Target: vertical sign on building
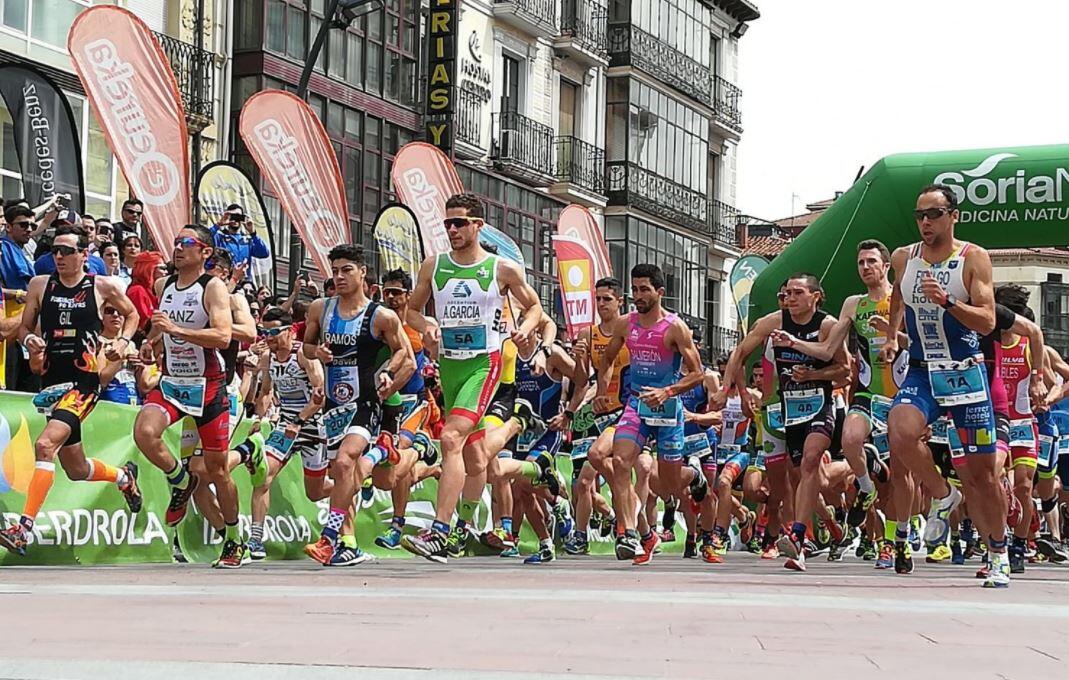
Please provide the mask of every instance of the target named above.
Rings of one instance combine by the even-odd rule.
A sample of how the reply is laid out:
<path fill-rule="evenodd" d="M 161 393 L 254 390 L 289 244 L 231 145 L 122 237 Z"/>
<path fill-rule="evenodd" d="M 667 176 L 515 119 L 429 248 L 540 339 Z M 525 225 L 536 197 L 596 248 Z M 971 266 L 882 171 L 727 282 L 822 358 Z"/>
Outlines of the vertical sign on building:
<path fill-rule="evenodd" d="M 457 7 L 459 0 L 431 0 L 428 27 L 428 57 L 425 129 L 427 141 L 451 156 L 453 147 L 453 115 L 454 111 L 457 46 L 456 42 L 457 26 Z"/>

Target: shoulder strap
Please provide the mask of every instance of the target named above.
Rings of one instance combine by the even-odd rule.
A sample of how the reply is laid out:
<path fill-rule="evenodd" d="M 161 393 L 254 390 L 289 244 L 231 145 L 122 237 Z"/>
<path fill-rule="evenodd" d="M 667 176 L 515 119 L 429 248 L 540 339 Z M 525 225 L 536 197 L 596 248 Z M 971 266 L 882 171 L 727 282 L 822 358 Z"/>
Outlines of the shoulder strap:
<path fill-rule="evenodd" d="M 366 307 L 360 331 L 360 335 L 366 335 L 375 339 L 372 333 L 372 324 L 375 313 L 380 304 L 371 300 Z"/>

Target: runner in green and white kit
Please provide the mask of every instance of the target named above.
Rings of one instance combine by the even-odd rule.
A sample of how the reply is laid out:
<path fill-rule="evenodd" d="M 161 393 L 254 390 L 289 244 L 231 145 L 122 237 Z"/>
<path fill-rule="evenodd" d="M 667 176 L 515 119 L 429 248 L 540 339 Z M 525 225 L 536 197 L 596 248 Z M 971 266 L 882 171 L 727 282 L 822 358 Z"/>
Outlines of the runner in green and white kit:
<path fill-rule="evenodd" d="M 543 316 L 536 292 L 527 284 L 522 267 L 485 251 L 479 244 L 478 232 L 484 223 L 483 205 L 474 194 L 458 194 L 446 201 L 445 225 L 452 250 L 426 259 L 422 264 L 410 301 L 411 309 L 423 309 L 433 296 L 436 315 L 441 326 L 440 361 L 440 379 L 444 403 L 445 423 L 441 434 L 442 472 L 438 487 L 436 518 L 431 528 L 414 537 L 404 537 L 401 544 L 409 551 L 433 561 L 446 562 L 447 534 L 465 479 L 464 445 L 471 435 L 481 436 L 480 423 L 500 380 L 502 339 L 505 333 L 504 312 L 506 296 L 511 295 L 525 321 L 511 334 L 516 342 L 526 344 Z"/>

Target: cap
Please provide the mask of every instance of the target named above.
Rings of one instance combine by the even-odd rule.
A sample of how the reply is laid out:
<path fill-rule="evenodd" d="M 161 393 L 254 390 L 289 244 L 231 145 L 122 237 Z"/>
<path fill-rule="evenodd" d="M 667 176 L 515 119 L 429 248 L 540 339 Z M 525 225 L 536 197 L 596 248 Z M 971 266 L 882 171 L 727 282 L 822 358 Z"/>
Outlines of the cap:
<path fill-rule="evenodd" d="M 58 212 L 54 220 L 55 224 L 60 222 L 73 225 L 81 223 L 81 218 L 74 210 L 66 209 Z"/>

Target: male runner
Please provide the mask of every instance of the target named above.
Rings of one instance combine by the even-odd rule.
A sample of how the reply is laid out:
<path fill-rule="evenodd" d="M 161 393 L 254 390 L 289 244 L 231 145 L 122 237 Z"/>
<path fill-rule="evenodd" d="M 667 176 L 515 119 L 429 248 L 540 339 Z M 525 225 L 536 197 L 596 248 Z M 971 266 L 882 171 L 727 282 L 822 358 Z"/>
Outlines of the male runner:
<path fill-rule="evenodd" d="M 682 497 L 688 489 L 694 502 L 701 502 L 707 491 L 706 480 L 696 459 L 688 460 L 684 470 L 683 408 L 679 397 L 703 380 L 704 372 L 690 329 L 676 314 L 667 312 L 660 306 L 665 290 L 664 274 L 655 264 L 639 264 L 631 269 L 631 289 L 636 311 L 617 319 L 610 328 L 612 337 L 598 367 L 598 398 L 608 397 L 612 365 L 625 343 L 630 356 L 631 393 L 616 428 L 613 444 L 613 501 L 619 528 L 615 549 L 617 560 L 633 559 L 637 565 L 648 562 L 647 547 L 651 550 L 659 540 L 652 529 L 641 538 L 636 530 L 639 509 L 632 483 L 632 471 L 646 441 L 655 437 L 658 457 L 658 470 L 663 487 Z"/>
<path fill-rule="evenodd" d="M 306 546 L 305 551 L 311 558 L 326 566 L 351 566 L 370 559 L 355 544 L 355 535 L 349 531 L 343 532 L 343 524 L 351 524 L 355 494 L 376 465 L 385 462 L 396 463 L 396 454 L 391 433 L 379 433 L 383 402 L 409 381 L 416 367 L 411 345 L 396 314 L 379 303 L 371 301 L 365 294 L 364 279 L 366 269 L 363 248 L 352 245 L 338 245 L 328 253 L 337 293 L 336 297 L 314 301 L 309 308 L 302 350 L 306 358 L 318 358 L 326 367 L 326 397 L 323 420 L 334 485 L 331 490 L 329 515 L 317 543 Z M 378 362 L 383 346 L 389 347 L 390 358 L 383 366 Z"/>
<path fill-rule="evenodd" d="M 433 561 L 445 562 L 450 521 L 465 481 L 464 444 L 478 427 L 500 378 L 501 364 L 500 350 L 504 328 L 502 310 L 506 295 L 511 295 L 525 320 L 512 334 L 517 341 L 527 341 L 541 322 L 543 314 L 536 292 L 526 283 L 526 275 L 518 265 L 486 252 L 479 244 L 478 233 L 485 221 L 482 202 L 474 194 L 458 194 L 447 199 L 445 225 L 450 241 L 451 251 L 427 259 L 422 263 L 417 281 L 409 302 L 411 309 L 423 309 L 433 296 L 437 316 L 441 325 L 440 374 L 446 418 L 440 439 L 442 454 L 442 473 L 438 485 L 436 517 L 431 527 L 415 537 L 404 537 L 401 544 L 409 551 Z"/>
<path fill-rule="evenodd" d="M 904 320 L 909 338 L 909 371 L 893 403 L 888 419 L 896 511 L 898 523 L 895 544 L 895 569 L 900 574 L 912 573 L 913 563 L 908 539 L 908 519 L 913 503 L 914 485 L 902 482 L 900 475 L 914 476 L 933 497 L 928 519 L 930 526 L 925 534 L 930 543 L 943 543 L 949 530 L 949 515 L 962 501 L 962 494 L 944 481 L 922 439 L 932 423 L 948 410 L 963 446 L 963 455 L 953 461 L 962 479 L 972 517 L 987 538 L 991 568 L 984 587 L 1008 587 L 1010 570 L 1006 552 L 1005 501 L 1000 487 L 995 450 L 995 419 L 989 383 L 979 338 L 995 328 L 995 308 L 992 291 L 992 271 L 988 251 L 954 237 L 954 228 L 959 216 L 956 193 L 945 185 L 932 185 L 920 190 L 914 211 L 922 241 L 894 252 L 891 266 L 896 275 L 892 295 L 890 322 L 883 350 L 884 361 L 893 362 L 899 350 L 898 331 Z"/>
<path fill-rule="evenodd" d="M 142 358 L 151 361 L 155 343 L 163 343 L 162 373 L 158 386 L 149 393 L 134 425 L 134 441 L 148 460 L 165 474 L 173 490 L 166 520 L 173 525 L 185 514 L 188 501 L 199 483 L 173 456 L 162 440 L 163 432 L 174 422 L 189 415 L 196 423 L 209 480 L 214 485 L 225 527 L 225 539 L 220 558 L 213 566 L 220 568 L 239 568 L 247 552 L 238 527 L 238 502 L 236 488 L 231 478 L 227 458 L 229 439 L 229 406 L 225 383 L 226 373 L 221 351 L 227 348 L 232 338 L 232 313 L 226 285 L 204 269 L 214 250 L 210 230 L 200 225 L 186 225 L 174 241 L 173 263 L 176 273 L 156 281 L 155 288 L 160 307 L 152 316 L 152 329 L 142 349 Z"/>
<path fill-rule="evenodd" d="M 31 364 L 43 363 L 42 391 L 34 397 L 34 405 L 46 414 L 46 424 L 35 443 L 35 466 L 28 487 L 20 521 L 0 532 L 0 546 L 23 555 L 36 518 L 53 483 L 56 455 L 71 481 L 102 481 L 115 483 L 123 494 L 132 513 L 140 512 L 142 498 L 137 482 L 137 466 L 130 461 L 121 468 L 112 467 L 98 459 L 86 459 L 81 440 L 81 425 L 96 405 L 101 385 L 99 370 L 106 361 L 117 362 L 124 357 L 138 322 L 137 312 L 114 278 L 84 273 L 89 238 L 82 226 L 63 225 L 57 228 L 52 248 L 56 265 L 56 273 L 32 277 L 18 331 L 19 340 L 31 354 Z M 105 308 L 113 309 L 125 317 L 120 338 L 105 347 L 101 340 L 102 322 L 101 311 Z M 35 333 L 39 322 L 42 336 Z"/>

